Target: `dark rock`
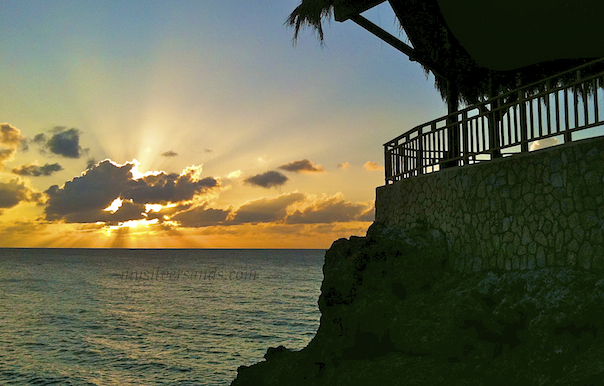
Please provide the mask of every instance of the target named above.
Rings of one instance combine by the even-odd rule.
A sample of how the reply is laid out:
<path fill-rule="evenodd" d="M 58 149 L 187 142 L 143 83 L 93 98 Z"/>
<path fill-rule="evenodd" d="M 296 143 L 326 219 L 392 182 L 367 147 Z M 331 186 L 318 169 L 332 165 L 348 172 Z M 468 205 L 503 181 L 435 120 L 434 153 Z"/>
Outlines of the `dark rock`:
<path fill-rule="evenodd" d="M 319 306 L 322 314 L 320 327 L 312 341 L 302 351 L 289 351 L 283 346 L 268 349 L 265 361 L 249 367 L 240 367 L 232 385 L 445 385 L 601 385 L 604 378 L 604 279 L 601 272 L 564 268 L 546 268 L 523 271 L 494 271 L 465 274 L 456 273 L 446 264 L 448 251 L 445 234 L 419 223 L 408 232 L 373 224 L 365 238 L 353 237 L 336 241 L 326 253 Z"/>

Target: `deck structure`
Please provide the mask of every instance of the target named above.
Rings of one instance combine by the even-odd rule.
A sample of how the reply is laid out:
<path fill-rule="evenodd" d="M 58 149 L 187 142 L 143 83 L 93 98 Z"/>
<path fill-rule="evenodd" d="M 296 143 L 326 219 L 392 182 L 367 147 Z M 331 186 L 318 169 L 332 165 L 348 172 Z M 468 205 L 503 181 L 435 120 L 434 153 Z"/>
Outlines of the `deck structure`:
<path fill-rule="evenodd" d="M 550 138 L 560 137 L 557 143 L 570 143 L 580 130 L 592 137 L 604 134 L 604 86 L 604 71 L 598 71 L 604 60 L 599 59 L 542 80 L 493 97 L 418 126 L 384 144 L 386 184 L 455 166 L 462 166 L 517 154 L 529 152 L 530 144 Z M 586 129 L 593 129 L 601 126 L 599 133 L 589 135 Z M 573 80 L 563 82 L 559 79 L 568 79 L 569 74 L 573 76 Z"/>

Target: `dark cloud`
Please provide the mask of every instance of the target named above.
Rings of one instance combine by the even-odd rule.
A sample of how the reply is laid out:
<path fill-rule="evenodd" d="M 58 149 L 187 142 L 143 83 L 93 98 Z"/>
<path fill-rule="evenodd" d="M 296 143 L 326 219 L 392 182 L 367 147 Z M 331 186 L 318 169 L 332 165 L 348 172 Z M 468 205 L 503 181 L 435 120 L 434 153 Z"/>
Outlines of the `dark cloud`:
<path fill-rule="evenodd" d="M 137 202 L 166 204 L 170 202 L 176 202 L 190 200 L 197 194 L 207 190 L 218 186 L 218 181 L 211 177 L 200 180 L 196 180 L 190 175 L 179 175 L 175 173 L 165 174 L 167 173 L 160 173 L 162 174 L 147 176 L 133 182 L 132 187 L 128 192 L 128 198 L 132 198 Z"/>
<path fill-rule="evenodd" d="M 325 172 L 324 168 L 320 165 L 314 165 L 309 159 L 304 159 L 299 161 L 294 161 L 290 163 L 279 166 L 279 169 L 297 173 L 302 172 Z"/>
<path fill-rule="evenodd" d="M 40 166 L 37 162 L 33 162 L 28 164 L 22 165 L 12 169 L 11 172 L 14 174 L 25 176 L 35 176 L 33 177 L 42 176 L 49 176 L 56 172 L 63 170 L 62 166 L 57 163 L 51 164 L 47 164 Z"/>
<path fill-rule="evenodd" d="M 207 149 L 204 149 L 205 154 L 206 153 L 210 153 L 214 151 L 210 149 L 205 148 Z"/>
<path fill-rule="evenodd" d="M 342 196 L 337 195 L 307 208 L 302 211 L 297 210 L 291 215 L 287 217 L 286 222 L 291 224 L 300 223 L 331 223 L 338 222 L 361 221 L 367 221 L 359 219 L 368 212 L 367 205 L 346 202 Z"/>
<path fill-rule="evenodd" d="M 174 173 L 167 174 L 162 172 L 157 175 L 151 175 L 135 180 L 131 172 L 134 164 L 117 165 L 109 160 L 104 160 L 88 170 L 81 176 L 67 182 L 60 188 L 56 185 L 50 187 L 46 192 L 49 197 L 48 205 L 45 212 L 47 220 L 68 219 L 90 219 L 88 212 L 98 213 L 109 206 L 116 198 L 121 197 L 124 201 L 131 200 L 133 205 L 143 205 L 147 203 L 162 204 L 190 200 L 195 196 L 218 186 L 218 181 L 211 177 L 198 179 L 192 168 L 182 175 Z"/>
<path fill-rule="evenodd" d="M 89 158 L 87 161 L 86 165 L 86 169 L 91 169 L 95 166 L 96 162 L 97 161 L 93 158 Z"/>
<path fill-rule="evenodd" d="M 26 138 L 22 138 L 20 142 L 20 146 L 21 150 L 26 151 L 30 150 L 29 149 L 29 140 Z"/>
<path fill-rule="evenodd" d="M 10 208 L 15 206 L 21 202 L 34 202 L 41 203 L 44 197 L 42 193 L 36 191 L 32 188 L 28 186 L 25 182 L 18 179 L 14 179 L 6 183 L 0 182 L 0 208 Z"/>
<path fill-rule="evenodd" d="M 246 183 L 266 188 L 270 188 L 284 185 L 288 181 L 288 177 L 277 171 L 268 171 L 268 172 L 250 177 L 244 180 L 244 183 Z"/>
<path fill-rule="evenodd" d="M 46 143 L 45 146 L 51 153 L 63 156 L 69 158 L 79 158 L 84 154 L 84 150 L 79 146 L 79 137 L 81 133 L 77 128 L 66 129 L 65 127 L 56 127 L 54 130 L 55 132 Z M 35 140 L 37 136 L 33 138 Z"/>
<path fill-rule="evenodd" d="M 170 150 L 160 154 L 161 156 L 166 157 L 173 157 L 178 156 L 178 153 L 177 153 L 172 150 Z"/>
<path fill-rule="evenodd" d="M 267 198 L 264 198 L 247 203 L 239 208 L 231 222 L 234 224 L 268 222 L 273 222 L 282 220 L 287 216 L 286 208 L 296 202 L 305 199 L 305 194 L 295 192 L 279 196 L 271 199 Z"/>
<path fill-rule="evenodd" d="M 185 212 L 182 212 L 172 217 L 171 220 L 178 221 L 184 227 L 204 227 L 223 224 L 226 220 L 231 211 L 227 210 L 209 208 L 205 205 Z"/>
<path fill-rule="evenodd" d="M 31 141 L 36 144 L 41 146 L 45 145 L 48 140 L 48 139 L 46 135 L 42 133 L 35 135 L 33 139 Z"/>

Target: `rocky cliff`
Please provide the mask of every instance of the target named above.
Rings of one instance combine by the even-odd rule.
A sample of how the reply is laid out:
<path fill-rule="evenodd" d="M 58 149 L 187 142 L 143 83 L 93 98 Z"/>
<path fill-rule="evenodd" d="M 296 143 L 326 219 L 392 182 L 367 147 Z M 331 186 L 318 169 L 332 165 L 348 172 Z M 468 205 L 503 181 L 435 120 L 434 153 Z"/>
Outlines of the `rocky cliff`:
<path fill-rule="evenodd" d="M 604 273 L 597 270 L 586 271 L 578 268 L 556 267 L 514 271 L 496 270 L 463 274 L 453 270 L 445 236 L 440 230 L 431 229 L 422 222 L 405 231 L 373 224 L 365 237 L 336 240 L 326 254 L 319 306 L 322 314 L 320 326 L 314 339 L 302 351 L 291 351 L 283 347 L 269 348 L 264 361 L 249 367 L 241 366 L 232 385 L 489 385 L 604 385 Z"/>

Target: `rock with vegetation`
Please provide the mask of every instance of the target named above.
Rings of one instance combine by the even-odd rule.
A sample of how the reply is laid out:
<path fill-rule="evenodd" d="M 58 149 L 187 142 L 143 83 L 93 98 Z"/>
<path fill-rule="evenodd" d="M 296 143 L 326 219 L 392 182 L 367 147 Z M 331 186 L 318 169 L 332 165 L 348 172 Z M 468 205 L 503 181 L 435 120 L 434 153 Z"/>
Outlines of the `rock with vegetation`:
<path fill-rule="evenodd" d="M 604 277 L 601 272 L 566 268 L 548 268 L 520 271 L 492 271 L 467 274 L 456 273 L 447 264 L 449 254 L 445 234 L 420 223 L 408 232 L 373 225 L 366 236 L 336 240 L 326 254 L 319 306 L 322 314 L 320 326 L 315 337 L 304 350 L 291 351 L 282 346 L 268 349 L 263 362 L 247 367 L 241 366 L 232 386 L 251 385 L 549 385 L 604 385 Z"/>

